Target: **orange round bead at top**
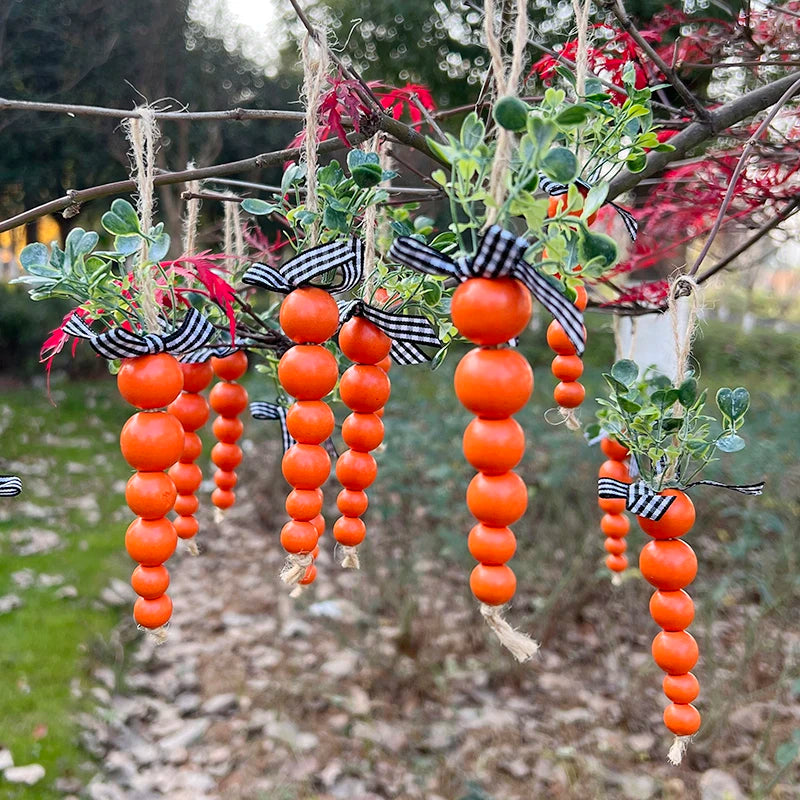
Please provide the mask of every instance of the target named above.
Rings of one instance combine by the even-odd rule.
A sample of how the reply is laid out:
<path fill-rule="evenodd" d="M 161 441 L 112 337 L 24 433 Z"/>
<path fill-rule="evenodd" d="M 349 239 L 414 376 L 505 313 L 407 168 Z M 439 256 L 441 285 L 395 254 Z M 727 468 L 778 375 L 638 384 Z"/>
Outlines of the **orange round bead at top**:
<path fill-rule="evenodd" d="M 124 399 L 133 406 L 146 410 L 158 409 L 169 405 L 179 394 L 183 388 L 183 374 L 179 363 L 171 354 L 161 353 L 124 359 L 117 375 L 118 390 Z"/>
<path fill-rule="evenodd" d="M 464 337 L 479 345 L 493 345 L 502 344 L 519 335 L 528 324 L 532 311 L 532 302 L 530 292 L 521 282 L 513 278 L 477 278 L 467 279 L 456 288 L 451 300 L 451 316 L 453 324 Z"/>
<path fill-rule="evenodd" d="M 533 390 L 533 373 L 526 359 L 517 351 L 509 348 L 497 349 L 476 348 L 469 351 L 460 361 L 455 371 L 454 380 L 455 392 L 461 404 L 477 416 L 489 419 L 503 419 L 519 411 L 527 402 Z"/>
<path fill-rule="evenodd" d="M 339 332 L 339 345 L 344 355 L 353 362 L 361 364 L 377 365 L 388 357 L 392 343 L 391 339 L 381 329 L 365 318 L 354 315 L 350 320 L 343 324 Z"/>
<path fill-rule="evenodd" d="M 629 483 L 630 477 L 628 469 L 622 462 L 608 459 L 599 467 L 598 474 L 598 478 L 612 478 L 619 481 Z M 625 502 L 622 498 L 622 508 L 625 509 Z"/>
<path fill-rule="evenodd" d="M 245 351 L 238 351 L 230 355 L 223 357 L 212 357 L 211 360 L 212 369 L 217 376 L 224 381 L 235 381 L 242 377 L 247 370 L 248 364 L 248 359 Z"/>
<path fill-rule="evenodd" d="M 290 292 L 283 301 L 280 308 L 279 317 L 281 328 L 290 339 L 299 344 L 321 344 L 331 338 L 339 326 L 339 310 L 336 302 L 328 292 L 318 287 L 301 287 Z"/>
<path fill-rule="evenodd" d="M 641 529 L 650 536 L 656 539 L 671 539 L 683 536 L 693 527 L 696 518 L 694 506 L 690 498 L 683 492 L 677 489 L 667 489 L 660 493 L 665 496 L 672 496 L 676 498 L 659 520 L 653 520 L 642 517 L 637 517 Z"/>

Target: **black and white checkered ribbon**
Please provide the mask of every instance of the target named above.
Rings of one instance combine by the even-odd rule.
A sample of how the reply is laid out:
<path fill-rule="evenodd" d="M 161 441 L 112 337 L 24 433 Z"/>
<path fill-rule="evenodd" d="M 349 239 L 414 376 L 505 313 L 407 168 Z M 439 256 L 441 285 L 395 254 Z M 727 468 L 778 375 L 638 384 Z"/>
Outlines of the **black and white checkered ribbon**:
<path fill-rule="evenodd" d="M 87 340 L 91 346 L 99 355 L 110 360 L 124 358 L 166 353 L 177 355 L 198 349 L 208 342 L 215 333 L 213 325 L 196 309 L 190 309 L 177 329 L 165 334 L 141 334 L 118 327 L 99 334 L 94 333 L 84 320 L 74 314 L 64 327 L 63 331 L 71 336 Z"/>
<path fill-rule="evenodd" d="M 276 403 L 261 401 L 255 401 L 250 403 L 250 411 L 251 415 L 254 419 L 265 420 L 279 420 L 281 428 L 283 449 L 284 453 L 297 443 L 295 439 L 289 433 L 287 421 L 287 409 L 283 406 Z M 338 456 L 338 452 L 331 438 L 327 438 L 322 445 L 334 461 Z"/>
<path fill-rule="evenodd" d="M 331 242 L 313 247 L 300 253 L 284 264 L 281 270 L 259 263 L 253 264 L 245 273 L 242 279 L 243 283 L 286 294 L 302 286 L 317 285 L 331 293 L 345 292 L 354 288 L 360 283 L 363 273 L 363 241 L 354 238 Z M 315 280 L 323 280 L 315 285 Z"/>
<path fill-rule="evenodd" d="M 410 365 L 421 364 L 431 359 L 418 345 L 423 345 L 440 348 L 442 344 L 428 319 L 418 315 L 394 314 L 386 310 L 376 308 L 360 300 L 339 302 L 340 321 L 342 325 L 354 316 L 360 316 L 372 323 L 393 340 L 390 352 L 393 361 L 400 365 Z"/>
<path fill-rule="evenodd" d="M 213 357 L 220 358 L 225 358 L 239 351 L 252 346 L 252 342 L 245 339 L 236 339 L 233 345 L 223 343 L 216 345 L 201 348 L 182 354 L 179 359 L 182 363 L 204 363 Z"/>
<path fill-rule="evenodd" d="M 287 409 L 283 406 L 275 403 L 262 401 L 253 401 L 249 406 L 251 415 L 254 419 L 263 420 L 277 420 L 280 422 L 284 452 L 286 452 L 292 445 L 296 443 L 289 432 L 287 422 Z"/>
<path fill-rule="evenodd" d="M 391 259 L 423 273 L 446 275 L 462 281 L 475 277 L 514 277 L 522 282 L 562 326 L 579 354 L 583 353 L 585 345 L 582 313 L 568 300 L 555 283 L 522 258 L 530 245 L 526 240 L 496 225 L 490 227 L 482 239 L 474 256 L 456 261 L 412 237 L 399 237 L 392 244 L 389 255 Z"/>
<path fill-rule="evenodd" d="M 606 201 L 612 207 L 613 207 L 622 220 L 632 240 L 636 241 L 638 230 L 638 222 L 632 213 L 626 209 L 612 201 Z M 552 197 L 558 197 L 568 193 L 568 186 L 564 184 L 551 180 L 542 173 L 539 173 L 539 185 L 546 193 Z M 591 184 L 579 178 L 574 181 L 577 186 L 587 191 L 592 188 Z"/>
<path fill-rule="evenodd" d="M 7 475 L 5 476 L 0 476 L 0 497 L 12 497 L 20 494 L 22 490 L 22 483 L 19 477 Z"/>
<path fill-rule="evenodd" d="M 657 521 L 663 516 L 674 501 L 675 496 L 664 496 L 657 493 L 643 481 L 638 481 L 630 484 L 610 478 L 599 478 L 598 483 L 598 497 L 603 498 L 611 498 L 626 499 L 626 509 L 638 516 Z M 681 489 L 685 490 L 700 485 L 707 485 L 726 489 L 753 496 L 763 494 L 764 482 L 746 485 L 732 485 L 706 480 L 692 482 Z"/>

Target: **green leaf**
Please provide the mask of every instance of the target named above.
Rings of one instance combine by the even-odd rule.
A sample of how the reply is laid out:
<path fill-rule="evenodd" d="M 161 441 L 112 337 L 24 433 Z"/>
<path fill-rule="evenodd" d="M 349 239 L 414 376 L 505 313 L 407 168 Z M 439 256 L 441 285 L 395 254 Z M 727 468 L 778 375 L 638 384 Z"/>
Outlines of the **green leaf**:
<path fill-rule="evenodd" d="M 493 118 L 499 126 L 507 130 L 516 132 L 521 131 L 526 129 L 528 115 L 530 111 L 530 106 L 518 97 L 512 96 L 506 96 L 497 100 L 492 111 Z"/>
<path fill-rule="evenodd" d="M 697 382 L 695 378 L 691 377 L 683 381 L 678 388 L 678 401 L 683 407 L 688 408 L 693 404 L 697 396 Z"/>
<path fill-rule="evenodd" d="M 576 77 L 568 68 L 563 65 L 559 65 L 555 67 L 555 72 L 559 75 L 570 84 L 574 87 L 576 84 Z"/>
<path fill-rule="evenodd" d="M 724 416 L 735 422 L 744 417 L 750 405 L 750 396 L 748 391 L 743 387 L 738 387 L 735 389 L 724 387 L 719 389 L 716 395 L 716 402 L 718 407 Z"/>
<path fill-rule="evenodd" d="M 20 254 L 19 259 L 21 266 L 28 272 L 32 274 L 40 274 L 35 270 L 48 266 L 48 248 L 43 243 L 35 242 L 24 247 Z"/>
<path fill-rule="evenodd" d="M 670 388 L 671 389 L 660 389 L 654 392 L 653 393 L 650 398 L 651 402 L 662 410 L 667 409 L 675 403 L 678 402 L 679 394 L 678 390 Z"/>
<path fill-rule="evenodd" d="M 647 155 L 642 151 L 637 150 L 627 157 L 626 161 L 626 165 L 629 171 L 633 173 L 641 172 L 645 167 L 647 163 Z"/>
<path fill-rule="evenodd" d="M 130 232 L 140 232 L 140 221 L 134 208 L 130 203 L 123 199 L 117 199 L 111 203 L 110 211 L 125 222 Z"/>
<path fill-rule="evenodd" d="M 635 361 L 624 359 L 616 362 L 611 369 L 611 375 L 618 381 L 626 387 L 631 387 L 637 380 L 639 373 L 639 368 Z"/>
<path fill-rule="evenodd" d="M 119 253 L 125 256 L 129 256 L 136 252 L 140 248 L 142 240 L 140 236 L 138 234 L 134 235 L 125 235 L 115 237 L 114 244 L 115 250 Z"/>
<path fill-rule="evenodd" d="M 347 164 L 349 169 L 352 170 L 359 166 L 366 164 L 372 164 L 379 165 L 380 161 L 377 153 L 365 151 L 357 148 L 350 150 L 347 156 Z"/>
<path fill-rule="evenodd" d="M 599 209 L 605 201 L 608 191 L 608 183 L 602 182 L 591 187 L 584 200 L 583 211 L 583 218 L 588 217 Z"/>
<path fill-rule="evenodd" d="M 334 159 L 325 166 L 317 170 L 317 179 L 321 186 L 328 186 L 332 188 L 337 187 L 345 178 L 344 174 L 337 160 Z"/>
<path fill-rule="evenodd" d="M 603 269 L 609 268 L 617 262 L 619 254 L 616 242 L 610 236 L 586 230 L 580 230 L 578 247 L 581 263 L 586 267 L 596 261 Z"/>
<path fill-rule="evenodd" d="M 600 435 L 601 427 L 599 423 L 595 422 L 585 425 L 584 433 L 585 437 L 590 440 L 595 438 Z"/>
<path fill-rule="evenodd" d="M 431 370 L 434 371 L 437 369 L 443 364 L 448 352 L 449 345 L 446 345 L 438 350 L 431 361 Z"/>
<path fill-rule="evenodd" d="M 716 444 L 717 449 L 723 452 L 730 453 L 737 452 L 745 448 L 746 444 L 745 440 L 736 434 L 730 434 L 719 439 Z"/>
<path fill-rule="evenodd" d="M 349 226 L 346 214 L 326 206 L 323 217 L 323 225 L 330 230 L 345 234 L 349 233 Z"/>
<path fill-rule="evenodd" d="M 375 186 L 381 182 L 383 178 L 383 171 L 379 164 L 365 163 L 350 169 L 353 179 L 358 186 L 362 188 L 367 188 Z"/>
<path fill-rule="evenodd" d="M 447 164 L 452 165 L 457 156 L 457 151 L 452 147 L 445 145 L 430 137 L 426 137 L 426 142 L 432 154 L 441 161 Z"/>
<path fill-rule="evenodd" d="M 532 113 L 528 118 L 527 125 L 528 133 L 535 144 L 537 153 L 537 159 L 549 148 L 555 138 L 558 134 L 558 129 L 554 122 L 545 119 Z"/>
<path fill-rule="evenodd" d="M 256 198 L 247 198 L 242 201 L 241 206 L 246 213 L 257 216 L 270 214 L 281 209 L 275 204 Z"/>
<path fill-rule="evenodd" d="M 293 164 L 284 171 L 281 182 L 280 193 L 282 196 L 287 194 L 292 186 L 300 181 L 304 176 L 305 168 L 297 164 Z M 329 167 L 335 163 L 338 168 L 338 162 L 332 161 Z"/>
<path fill-rule="evenodd" d="M 139 233 L 138 223 L 136 228 L 132 229 L 129 224 L 125 220 L 114 213 L 110 211 L 103 214 L 101 218 L 101 225 L 110 233 L 117 235 L 129 235 Z"/>
<path fill-rule="evenodd" d="M 626 413 L 634 415 L 638 413 L 641 409 L 641 405 L 625 397 L 619 396 L 618 395 L 617 400 L 620 406 Z"/>
<path fill-rule="evenodd" d="M 556 147 L 549 150 L 545 156 L 541 159 L 541 167 L 545 174 L 553 180 L 566 184 L 572 183 L 577 176 L 580 168 L 578 160 L 574 153 L 566 148 L 562 147 Z"/>
<path fill-rule="evenodd" d="M 170 236 L 165 232 L 163 232 L 154 238 L 154 241 L 149 245 L 148 255 L 151 260 L 157 262 L 162 260 L 166 255 L 169 249 L 170 243 Z"/>
<path fill-rule="evenodd" d="M 676 417 L 674 418 L 670 417 L 662 420 L 661 426 L 664 433 L 673 433 L 681 429 L 684 422 L 684 417 Z"/>
<path fill-rule="evenodd" d="M 478 147 L 483 141 L 485 133 L 485 125 L 475 112 L 471 112 L 463 121 L 460 133 L 460 141 L 463 147 L 468 151 L 472 151 Z"/>
<path fill-rule="evenodd" d="M 576 127 L 585 123 L 589 116 L 589 112 L 585 105 L 569 105 L 557 114 L 555 121 L 559 126 L 566 127 Z"/>
<path fill-rule="evenodd" d="M 554 109 L 563 103 L 566 96 L 565 92 L 563 90 L 550 87 L 544 92 L 544 103 Z"/>

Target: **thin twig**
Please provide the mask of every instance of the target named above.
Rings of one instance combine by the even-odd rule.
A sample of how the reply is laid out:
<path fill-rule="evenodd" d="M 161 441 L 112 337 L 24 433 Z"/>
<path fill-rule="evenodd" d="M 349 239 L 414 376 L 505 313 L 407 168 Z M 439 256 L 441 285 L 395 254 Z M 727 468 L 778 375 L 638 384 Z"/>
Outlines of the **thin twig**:
<path fill-rule="evenodd" d="M 658 54 L 642 35 L 629 17 L 623 5 L 621 0 L 609 0 L 607 3 L 620 23 L 648 57 L 665 76 L 687 106 L 693 109 L 698 119 L 709 122 L 709 112 L 683 82 L 677 74 Z"/>
<path fill-rule="evenodd" d="M 442 129 L 431 115 L 429 111 L 421 101 L 416 93 L 410 93 L 410 101 L 418 108 L 426 121 L 434 131 L 441 142 L 447 142 L 446 137 Z"/>
<path fill-rule="evenodd" d="M 210 179 L 211 182 L 253 189 L 266 192 L 277 193 L 281 191 L 279 186 L 251 182 L 217 179 Z M 399 187 L 391 186 L 384 189 L 391 194 L 441 194 L 441 190 L 437 189 L 428 189 L 421 187 Z M 306 189 L 301 186 L 296 189 L 301 195 L 305 193 Z"/>
<path fill-rule="evenodd" d="M 712 70 L 724 68 L 752 67 L 769 66 L 795 67 L 800 66 L 800 61 L 743 61 L 739 62 L 724 62 L 707 64 L 695 62 L 680 62 L 679 67 L 687 67 L 695 69 L 703 69 Z"/>
<path fill-rule="evenodd" d="M 724 217 L 736 191 L 739 178 L 756 143 L 778 113 L 783 107 L 800 89 L 800 77 L 798 77 L 775 104 L 758 128 L 748 140 L 744 148 L 731 177 L 728 188 L 714 224 L 702 249 L 688 273 L 689 276 L 694 276 L 708 253 L 724 221 Z"/>

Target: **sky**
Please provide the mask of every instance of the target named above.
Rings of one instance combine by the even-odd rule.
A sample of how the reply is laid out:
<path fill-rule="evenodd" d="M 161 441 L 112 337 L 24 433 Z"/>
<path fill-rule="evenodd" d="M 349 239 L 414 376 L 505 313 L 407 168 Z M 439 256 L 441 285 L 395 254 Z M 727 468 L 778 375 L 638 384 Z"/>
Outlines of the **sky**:
<path fill-rule="evenodd" d="M 190 16 L 204 23 L 212 33 L 221 37 L 228 46 L 236 46 L 251 60 L 264 66 L 268 73 L 276 62 L 280 45 L 284 41 L 285 32 L 283 24 L 278 21 L 277 0 L 193 0 L 190 9 Z"/>

